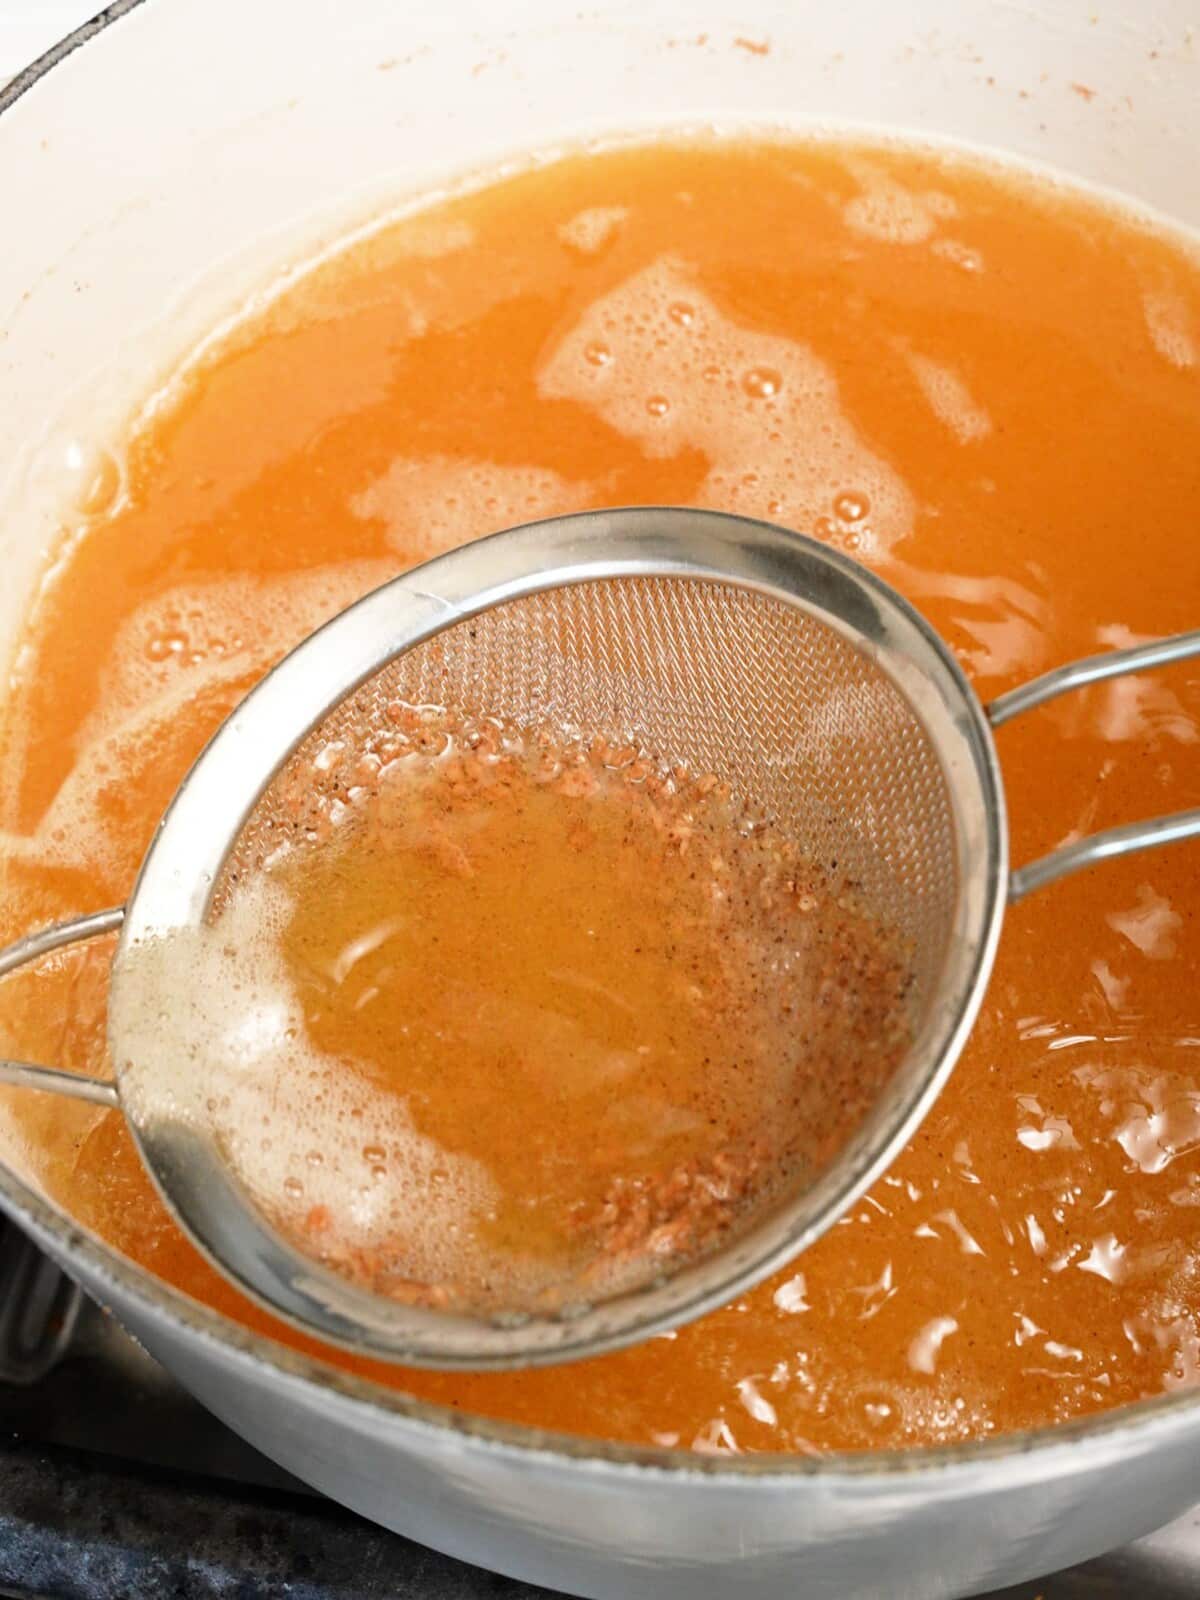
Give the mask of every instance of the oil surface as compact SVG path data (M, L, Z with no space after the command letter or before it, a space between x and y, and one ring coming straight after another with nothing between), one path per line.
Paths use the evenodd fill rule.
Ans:
M206 736L275 656L343 604L408 563L494 527L571 508L641 502L697 503L769 517L837 543L880 568L952 643L985 699L1068 657L1194 626L1200 583L1200 269L1192 246L1138 228L1086 198L912 150L762 143L634 149L569 158L401 221L298 286L205 363L176 402L128 440L124 498L76 539L40 594L3 714L3 901L5 936L125 897L156 819ZM584 1433L712 1451L857 1448L962 1438L1073 1417L1200 1380L1200 852L1191 845L1106 866L1012 910L983 1015L949 1088L896 1166L828 1238L760 1290L677 1334L580 1368L469 1377L359 1369L447 1405ZM1200 785L1200 681L1189 667L1092 688L1001 733L1017 862L1093 829L1196 803ZM201 1262L161 1211L117 1115L8 1092L8 1147L72 1213L145 1265L243 1322L301 1344L235 1294ZM94 1068L102 1063L108 950L99 945L4 982L0 1018L7 1054Z

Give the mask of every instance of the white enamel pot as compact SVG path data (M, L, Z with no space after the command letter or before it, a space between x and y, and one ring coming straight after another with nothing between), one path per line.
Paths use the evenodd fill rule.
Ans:
M1118 190L1192 225L1200 224L1200 49L1193 0L840 0L606 0L583 8L557 0L253 0L121 0L0 94L0 646L7 655L45 559L65 485L83 453L264 275L400 196L518 153L590 135L681 124L878 123L993 147ZM1 1138L0 1203L215 1413L290 1471L371 1518L467 1560L583 1596L753 1596L920 1599L976 1593L1070 1564L1152 1529L1200 1498L1200 1391L1175 1394L1059 1430L934 1451L825 1458L709 1458L603 1446L463 1417L357 1381L255 1336L157 1282L78 1229L24 1176L16 1142Z

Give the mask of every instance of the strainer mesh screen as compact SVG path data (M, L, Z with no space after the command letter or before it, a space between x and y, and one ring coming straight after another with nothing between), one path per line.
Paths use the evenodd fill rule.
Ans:
M945 777L932 744L906 699L879 668L826 624L775 598L727 585L684 577L599 579L500 604L398 657L347 698L311 733L294 760L307 761L319 746L337 740L352 750L387 726L386 707L397 700L479 716L494 715L527 726L547 724L586 736L597 733L641 746L653 757L725 779L750 812L772 820L811 861L854 885L869 912L911 943L913 1022L918 1027L941 970L957 892L953 816ZM276 778L239 840L226 868L239 873L267 855L288 823L271 799L282 783Z

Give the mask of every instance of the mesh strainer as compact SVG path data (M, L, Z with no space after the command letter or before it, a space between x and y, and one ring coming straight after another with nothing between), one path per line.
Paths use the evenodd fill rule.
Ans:
M351 1284L292 1249L249 1201L204 1127L123 1092L121 1039L110 1037L116 1084L22 1063L0 1063L0 1079L121 1107L158 1189L187 1231L226 1275L282 1316L334 1342L390 1359L446 1367L523 1365L574 1358L632 1342L720 1305L810 1244L857 1198L907 1142L948 1076L976 1017L992 964L1006 901L1103 857L1200 834L1200 810L1114 830L1069 846L1009 877L1004 793L990 728L1070 687L1200 653L1200 632L1074 664L982 708L946 646L910 606L869 571L816 541L746 519L688 509L637 509L564 517L502 533L445 555L379 589L331 621L281 662L220 728L178 792L156 834L127 907L49 929L0 953L0 975L71 941L121 927L121 947L205 923L230 869L260 856L271 827L272 780L305 741L369 723L393 700L623 734L666 759L725 778L741 801L772 819L814 861L838 861L881 922L902 932L911 950L913 1044L876 1103L827 1167L781 1195L722 1247L643 1287L567 1314L489 1318L402 1304Z

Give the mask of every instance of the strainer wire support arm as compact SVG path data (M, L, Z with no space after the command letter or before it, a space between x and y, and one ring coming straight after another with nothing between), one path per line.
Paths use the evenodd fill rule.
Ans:
M985 710L993 729L1068 692L1111 678L1162 667L1200 656L1200 628L1140 645L1083 658L1051 671L995 699ZM1008 898L1014 902L1063 877L1104 860L1200 836L1200 807L1160 817L1121 825L1071 843L1011 873Z
M48 927L0 950L0 979L57 950L78 942L118 930L124 921L125 907L112 908ZM116 1086L109 1081L32 1063L0 1059L0 1084L42 1090L112 1108L119 1106Z

